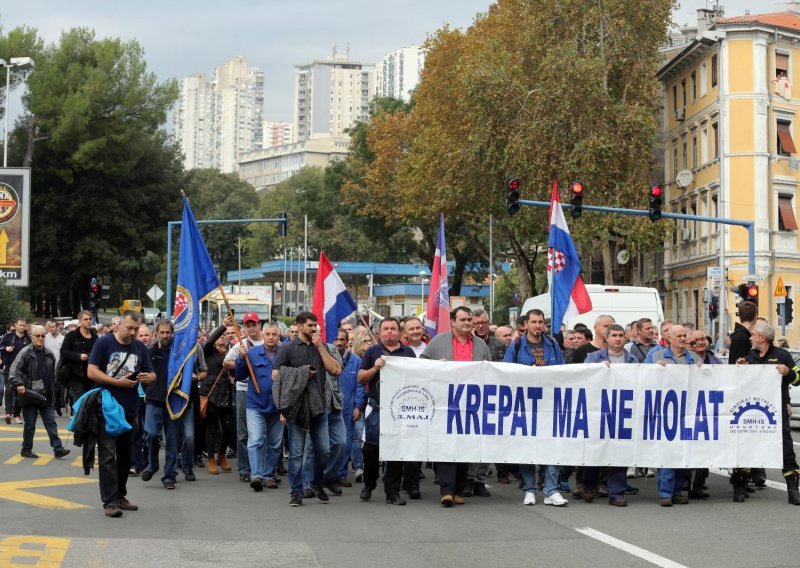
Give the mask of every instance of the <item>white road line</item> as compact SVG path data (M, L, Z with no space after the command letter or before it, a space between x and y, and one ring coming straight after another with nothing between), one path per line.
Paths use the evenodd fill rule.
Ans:
M766 480L766 486L775 489L786 492L787 490L785 483L776 482L771 480ZM714 468L709 469L710 472L724 477L728 477L730 476L727 470L722 470Z
M576 531L589 537L604 543L663 568L688 568L685 566L673 561L659 555L596 530L589 527L583 528L575 528Z

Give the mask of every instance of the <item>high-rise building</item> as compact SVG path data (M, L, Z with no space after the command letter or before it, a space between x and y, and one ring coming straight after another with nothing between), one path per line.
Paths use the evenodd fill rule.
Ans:
M409 102L411 98L411 94L418 84L424 63L424 53L421 47L415 46L408 46L388 54L376 65L376 95L380 97L391 97Z
M210 80L203 74L192 75L181 82L181 94L174 113L174 134L184 154L186 168L210 167L226 172L237 172L239 156L260 148L263 140L264 72L258 69L248 67L245 57L237 56L212 70Z
M346 136L345 130L353 126L356 121L367 121L369 117L369 102L374 90L375 73L373 65L350 61L347 55L334 53L331 59L314 61L310 63L296 66L294 98L294 116L295 140L299 142L313 138L335 138Z
M279 147L293 143L293 133L294 131L293 124L288 122L274 122L265 120L263 123L263 139L262 148L268 148Z

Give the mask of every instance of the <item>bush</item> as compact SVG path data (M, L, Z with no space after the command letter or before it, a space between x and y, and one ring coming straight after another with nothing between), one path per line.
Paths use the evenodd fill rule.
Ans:
M18 318L23 317L30 319L31 313L29 304L22 298L21 290L16 287L7 285L4 279L0 279L0 326L4 333L7 326Z

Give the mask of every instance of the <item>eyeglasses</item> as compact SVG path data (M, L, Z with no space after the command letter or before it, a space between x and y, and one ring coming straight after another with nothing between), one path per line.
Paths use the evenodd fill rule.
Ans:
M489 325L489 322L487 321L473 321L474 325L478 326L479 325Z
M44 338L45 336L45 334L33 334L32 337L37 338Z

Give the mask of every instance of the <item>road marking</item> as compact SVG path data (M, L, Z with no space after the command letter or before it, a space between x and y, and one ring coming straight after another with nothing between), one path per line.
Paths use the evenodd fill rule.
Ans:
M54 459L54 455L51 455L43 454L33 462L33 465L40 466L48 464L48 463Z
M0 426L0 432L21 432L22 428L22 424L15 427L13 426ZM67 436L71 434L68 430L64 429L58 429L58 433L61 435Z
M72 466L77 467L83 467L83 457L81 456L77 456L71 463ZM99 467L99 460L97 456L95 457L94 466L95 468Z
M25 535L23 536L11 536L0 540L0 566L20 567L59 568L71 543L71 539Z
M766 480L766 486L775 489L786 492L787 490L785 483L776 482L771 480ZM715 468L711 468L708 470L712 473L725 477L731 477L727 470L722 470Z
M45 496L26 491L30 489L91 483L96 483L95 479L90 479L75 477L63 477L59 478L41 479L0 483L0 499L4 499L47 509L85 509L90 507L85 505L53 497Z
M659 555L596 530L589 527L583 528L575 528L576 531L589 537L604 543L663 568L688 568L685 566L673 561Z
M21 462L26 459L22 456L18 454L13 456L4 462L5 464L10 465L15 465Z

